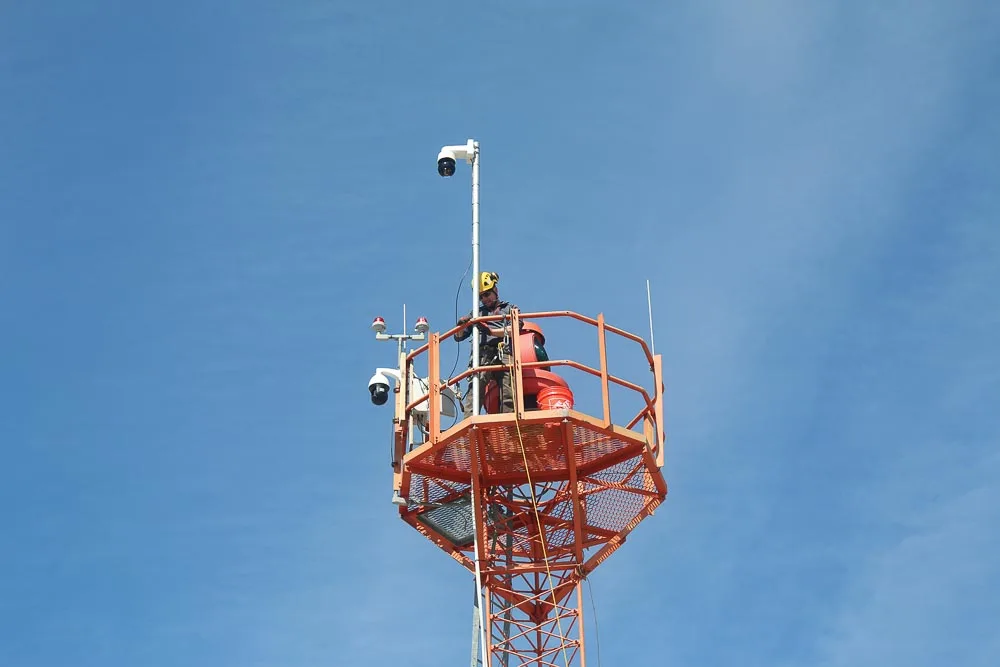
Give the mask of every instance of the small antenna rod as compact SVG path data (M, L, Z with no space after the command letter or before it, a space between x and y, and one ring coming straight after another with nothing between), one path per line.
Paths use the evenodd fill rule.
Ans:
M653 325L651 301L650 290L650 282L647 278L646 282L647 292L647 302L649 315L650 337L651 352L655 355L655 344L653 334Z

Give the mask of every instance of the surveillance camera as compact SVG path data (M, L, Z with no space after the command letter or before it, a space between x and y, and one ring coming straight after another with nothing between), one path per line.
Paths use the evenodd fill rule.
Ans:
M368 387L371 395L371 400L374 405L382 405L386 403L388 399L389 388L388 379L382 374L377 372L370 380Z
M439 175L443 177L450 177L455 173L456 165L456 156L452 151L442 150L438 157L438 161L437 162Z
M477 153L478 145L474 140L470 139L465 145L450 145L442 147L438 155L438 173L443 177L450 177L455 173L456 161L463 158L467 163L473 164Z
M373 405L382 405L386 403L388 399L389 389L389 381L391 377L399 385L402 381L400 373L398 369L379 367L371 378L368 386Z

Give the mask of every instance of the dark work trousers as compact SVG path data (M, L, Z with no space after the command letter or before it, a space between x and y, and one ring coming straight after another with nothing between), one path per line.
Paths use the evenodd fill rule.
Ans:
M509 369L502 371L485 371L479 373L480 395L480 406L481 410L485 409L485 393L488 386L492 381L499 387L499 413L514 413L514 401L512 383ZM479 366L490 366L502 363L498 358L496 347L483 347L483 358ZM472 378L470 377L468 383L468 387L462 398L464 417L472 416L473 403L472 396Z

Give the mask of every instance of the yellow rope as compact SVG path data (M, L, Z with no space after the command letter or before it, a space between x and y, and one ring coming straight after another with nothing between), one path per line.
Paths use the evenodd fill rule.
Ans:
M531 497L531 503L538 528L538 533L543 553L543 559L550 591L560 639L562 644L562 649L565 666L569 667L569 661L566 649L567 638L563 631L561 620L549 565L544 528L541 521L537 506L537 500L535 495L525 448L521 431L516 407L517 403L515 398L521 387L515 383L515 378L513 352L509 355L509 369L511 382L512 396L514 403L514 420ZM502 379L498 384L498 403L502 403ZM510 335L518 335L513 330Z

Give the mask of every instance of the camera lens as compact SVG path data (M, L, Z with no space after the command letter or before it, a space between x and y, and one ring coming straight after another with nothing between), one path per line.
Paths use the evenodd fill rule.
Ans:
M456 163L454 159L449 157L438 159L438 172L443 177L448 177L453 175L456 167Z
M388 385L379 383L380 384L374 384L369 387L371 395L371 400L374 405L382 405L386 403L388 398Z

